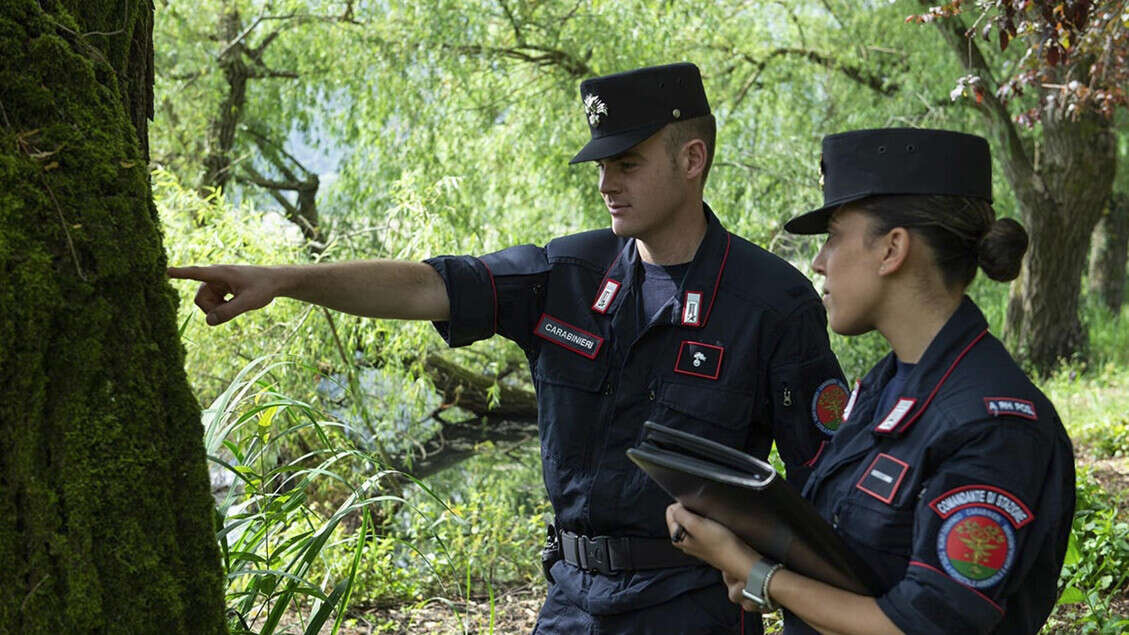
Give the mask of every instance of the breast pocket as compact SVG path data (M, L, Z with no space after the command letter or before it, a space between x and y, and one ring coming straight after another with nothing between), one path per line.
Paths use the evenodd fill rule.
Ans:
M748 437L756 400L755 394L698 384L692 385L663 379L656 391L656 404L650 418L657 423L696 434L738 449L743 447Z
M537 357L531 365L532 375L537 389L539 429L543 451L547 456L558 459L570 459L580 457L599 440L594 436L600 429L606 403L612 398L606 388L609 365L609 356L605 353L591 359L550 343L543 343Z
M914 524L914 511L885 507L880 503L854 499L852 494L845 500L837 515L837 522L839 531L882 557L908 560L912 547ZM866 554L859 554L866 560Z

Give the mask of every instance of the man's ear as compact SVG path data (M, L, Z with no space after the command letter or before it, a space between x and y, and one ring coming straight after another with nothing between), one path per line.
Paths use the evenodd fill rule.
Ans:
M680 158L679 165L683 172L686 179L691 180L701 176L704 171L706 163L707 155L706 145L704 141L700 139L692 139L683 145L680 154Z
M899 271L908 258L911 246L910 235L907 229L903 227L896 227L880 238L882 250L882 257L879 264L878 275L889 275Z

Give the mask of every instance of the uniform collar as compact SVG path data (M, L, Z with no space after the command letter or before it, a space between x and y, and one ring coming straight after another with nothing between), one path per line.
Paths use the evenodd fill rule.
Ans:
M692 261L673 304L673 308L660 320L693 328L701 328L705 326L711 314L728 256L732 236L721 224L707 204L703 203L703 209L707 222L706 232ZM591 311L604 314L614 314L624 303L628 293L637 283L642 266L635 238L628 240L611 264L598 287L591 305Z
M909 376L894 406L889 412L877 413L872 433L880 436L899 437L906 433L930 405L942 386L973 347L987 335L987 322L980 310L966 295L958 308L934 338ZM863 381L863 387L878 388L888 382L895 369L894 357L891 352Z

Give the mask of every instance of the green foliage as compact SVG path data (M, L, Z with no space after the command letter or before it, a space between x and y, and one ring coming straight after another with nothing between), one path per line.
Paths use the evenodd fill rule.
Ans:
M428 491L414 489L405 493L409 513L402 514L366 547L365 566L357 575L357 592L370 603L416 602L437 596L452 601L490 596L496 589L540 583L541 577L538 556L545 538L545 524L551 515L539 476L540 470L536 444L506 450L483 446L479 455L430 479ZM330 570L340 571L340 562Z
M1065 621L1071 624L1071 629L1083 633L1122 633L1129 625L1129 617L1111 613L1112 600L1124 589L1129 578L1129 519L1121 509L1124 499L1120 494L1111 497L1110 493L1094 476L1091 470L1085 469L1079 472L1076 509L1069 547L1060 580L1062 589L1058 607L1050 623L1051 628ZM1080 605L1070 608L1065 605Z
M351 602L417 602L436 595L450 601L493 594L493 588L532 583L540 573L535 560L549 508L539 481L536 448L526 447L504 452L483 447L481 456L434 478L429 486L380 467L377 458L352 446L345 424L326 420L313 406L278 393L278 378L296 370L291 364L255 360L245 366L203 414L208 458L225 473L230 485L216 507L217 533L226 578L231 631L267 634L296 626L311 634L331 623L336 633Z
M306 633L318 633L334 612L333 633L337 632L352 593L355 576L374 522L372 505L400 498L376 493L378 484L391 473L375 470L370 457L349 448L328 422L319 421L316 411L306 404L273 392L272 375L285 367L256 360L243 368L226 391L202 414L209 460L226 470L231 482L216 510L217 534L226 576L230 626L233 632L275 633L286 613L310 607L300 620ZM318 580L312 575L319 560L331 554L341 556L347 564L343 576ZM348 493L340 500L317 498L316 485L333 484L332 491ZM315 446L298 457L285 457L288 440ZM350 461L369 467L369 475L356 484L351 479ZM349 531L337 531L351 522L355 526Z

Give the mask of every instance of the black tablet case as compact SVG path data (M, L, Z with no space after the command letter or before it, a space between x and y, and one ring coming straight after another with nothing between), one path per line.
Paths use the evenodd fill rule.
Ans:
M756 550L782 563L788 569L852 592L873 595L876 588L874 575L863 561L857 557L812 506L766 462L713 441L651 422L645 422L644 440L638 447L627 450L628 457L686 508L727 526Z

